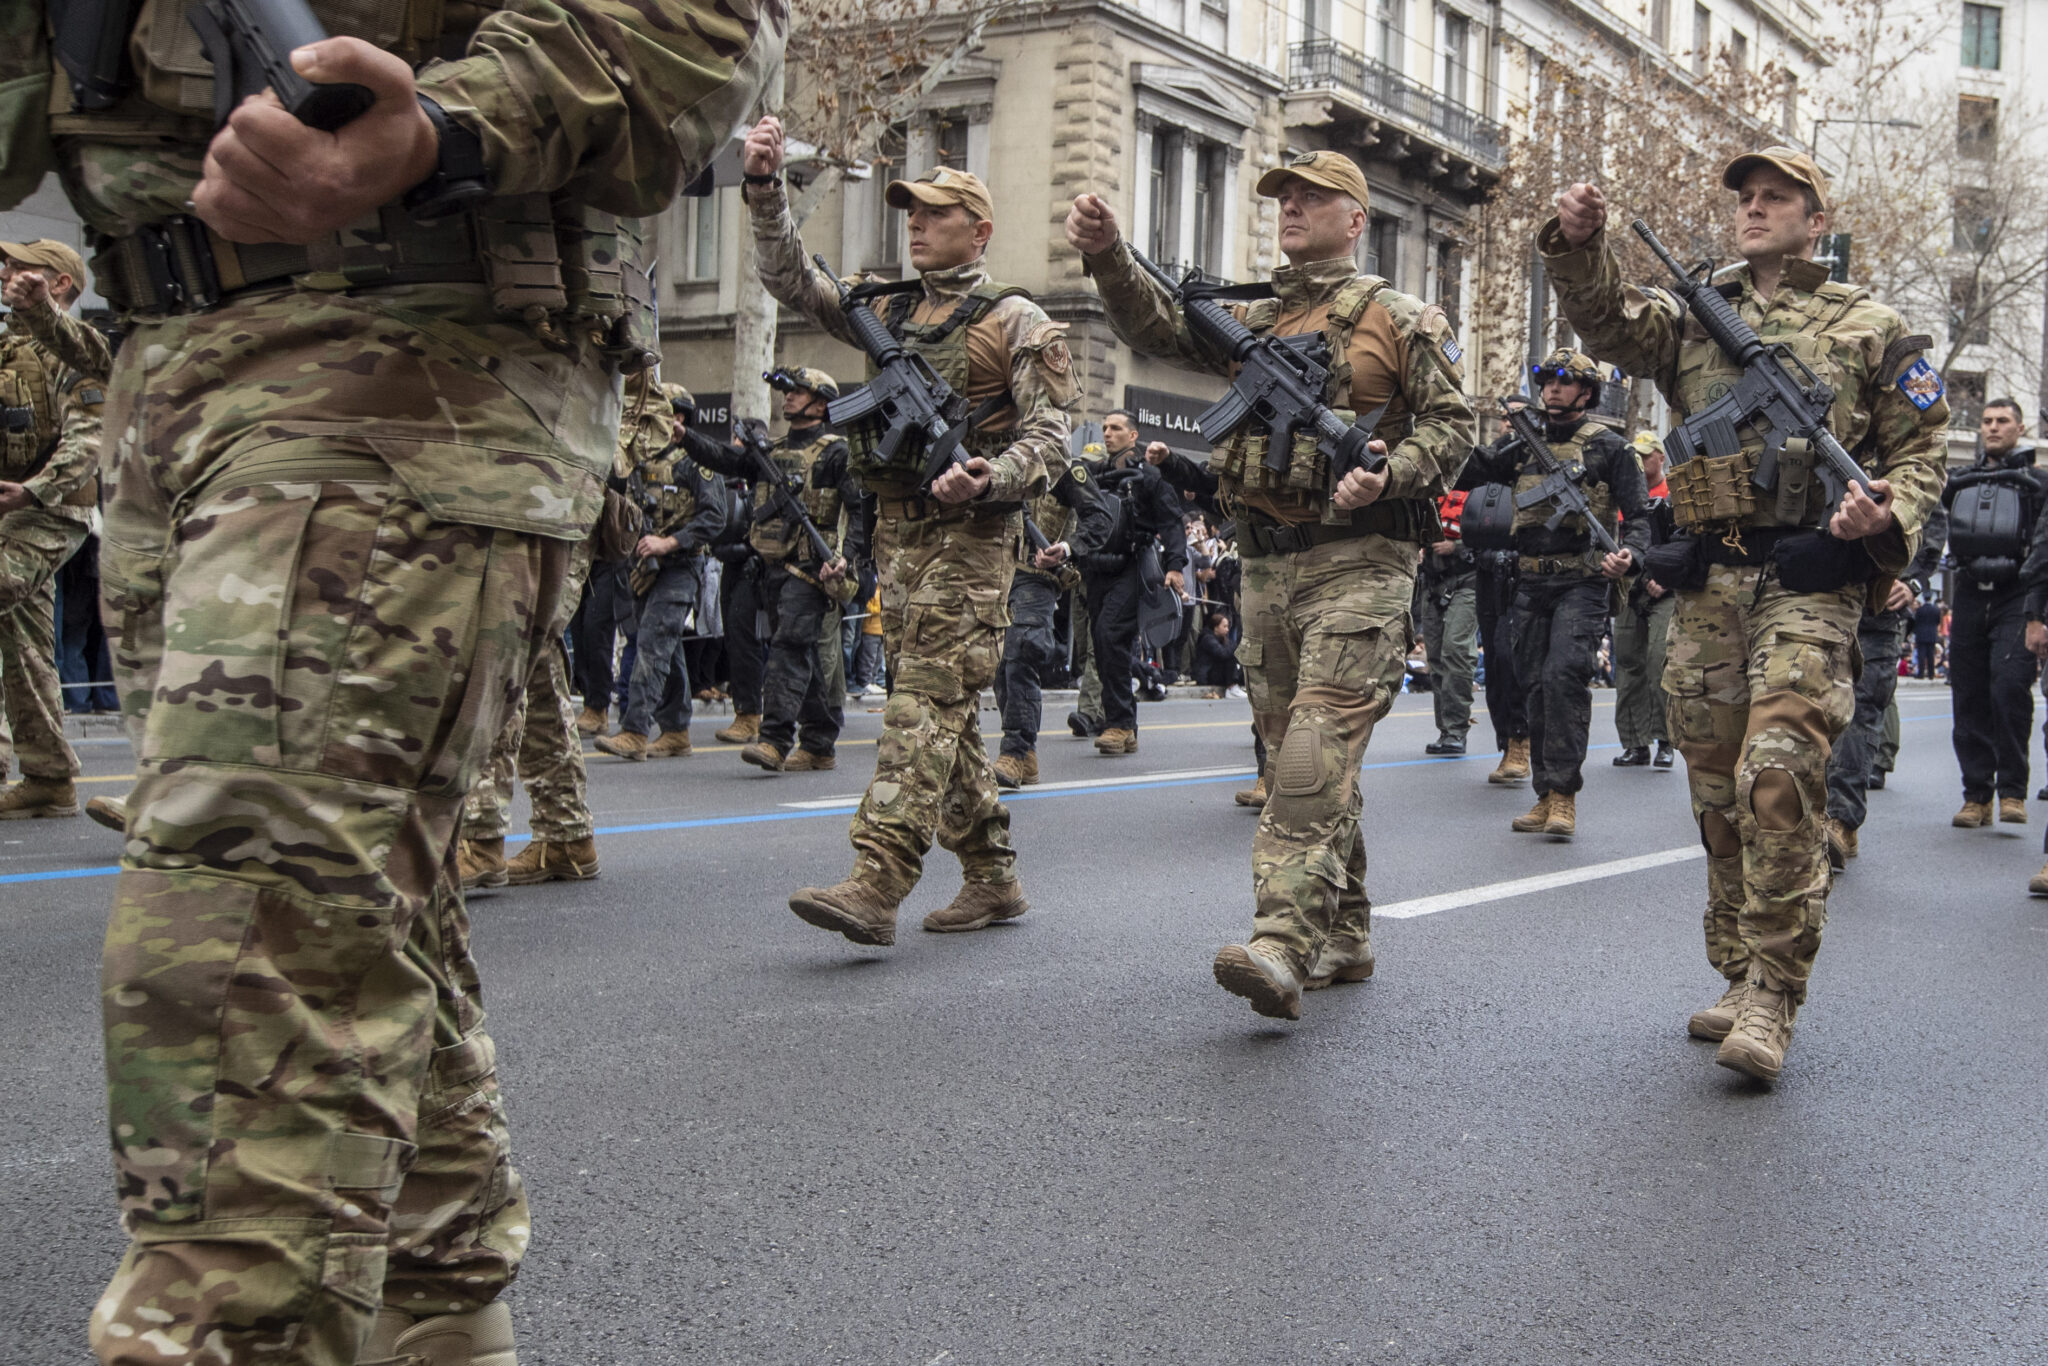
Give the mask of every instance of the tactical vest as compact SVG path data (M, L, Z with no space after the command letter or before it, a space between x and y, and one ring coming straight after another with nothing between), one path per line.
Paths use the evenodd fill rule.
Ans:
M58 374L46 355L27 338L18 335L0 341L0 478L18 483L32 476L42 466L46 453L53 449L60 430L61 402L56 386Z
M642 465L631 480L636 500L648 515L651 534L667 536L674 533L694 516L698 506L695 491L697 468L678 445L672 445L658 456Z
M1746 436L1744 450L1733 456L1698 457L1669 468L1667 479L1674 522L1689 533L1712 526L1819 527L1833 512L1815 470L1817 458L1804 441L1789 442L1779 457L1775 479L1767 490L1755 484L1761 442ZM1822 283L1800 303L1797 325L1788 331L1772 319L1773 330L1761 340L1787 349L1835 390L1837 404L1859 402L1859 395L1835 361L1825 333L1868 293L1863 288L1830 281ZM1681 347L1681 388L1695 411L1719 399L1740 381L1742 370L1690 320Z
M803 488L797 499L807 515L829 543L836 545L842 501L837 487L817 488L812 481L815 468L826 450L841 437L829 427L821 426L810 440L799 446L789 446L787 437L770 452L770 459L787 480L801 480ZM794 518L769 517L754 521L748 532L748 542L765 560L780 561L794 556L807 562L815 556ZM754 489L754 506L764 510L774 503L772 492L757 482Z
M1312 429L1305 427L1297 432L1286 468L1275 471L1265 463L1269 439L1264 431L1248 424L1212 451L1210 467L1219 477L1220 493L1227 497L1242 491L1309 495L1319 500L1326 495L1329 483L1329 461ZM1389 282L1379 277L1363 276L1341 285L1330 304L1322 331L1330 352L1329 385L1324 400L1340 418L1350 422L1356 415L1348 406L1352 376L1349 350L1353 332L1368 307ZM1283 309L1279 299L1259 299L1250 304L1243 319L1247 329L1260 335L1272 331ZM1392 405L1374 433L1391 449L1413 431L1412 415L1392 410Z
M1604 482L1589 484L1585 458L1586 446L1605 429L1599 424L1583 420L1567 440L1548 442L1550 454L1585 495L1594 517L1612 534L1617 528L1612 490ZM1525 454L1513 487L1516 499L1512 530L1518 536L1527 529L1543 527L1558 510L1557 500L1550 497L1523 507L1518 504L1521 496L1544 482L1546 476L1538 469L1536 460ZM1559 524L1558 531L1577 537L1583 550L1592 544L1585 518L1572 511Z
M951 420L974 416L967 407L970 371L967 329L988 314L999 300L1012 296L1031 297L1024 288L985 282L971 290L948 316L926 324L912 324L907 319L923 295L907 291L892 297L882 319L886 328L911 351L923 357L934 373L951 388L961 409ZM904 442L892 463L881 460L878 447L884 431L875 425L865 424L844 434L850 445L850 468L873 493L886 498L904 498L918 489L927 453L920 442ZM978 422L971 423L961 442L961 458L999 456L1015 439L1012 430L989 432ZM870 360L867 377L872 379L877 371ZM995 414L981 413L983 420Z
M1978 468L1951 475L1945 498L1949 505L1948 548L1965 578L1977 583L1994 584L2014 581L2029 552L2032 528L2039 511L2039 489L2030 470Z

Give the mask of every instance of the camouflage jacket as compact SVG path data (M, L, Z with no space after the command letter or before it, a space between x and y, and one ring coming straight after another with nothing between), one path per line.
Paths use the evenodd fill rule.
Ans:
M1330 405L1365 413L1386 402L1385 430L1407 433L1390 443L1386 499L1432 499L1450 488L1468 456L1476 434L1476 417L1461 391L1459 353L1441 309L1389 288L1378 291L1372 307L1391 344L1373 344L1364 319L1353 335L1350 392L1325 396ZM1121 238L1110 250L1083 258L1105 301L1108 320L1118 336L1140 353L1177 361L1188 368L1233 377L1231 359L1211 351L1194 335L1172 295L1136 264ZM1289 336L1318 329L1339 289L1360 277L1349 257L1276 268L1272 282L1281 310L1272 335ZM1241 319L1248 305L1232 306Z
M28 510L71 523L88 526L97 500L95 477L99 455L105 387L105 370L93 377L66 361L66 355L91 358L91 348L74 335L78 331L100 336L88 325L49 306L39 310L15 310L8 315L6 330L0 333L0 369L18 348L34 347L41 353L42 368L49 374L59 418L56 445L37 472L21 482L38 507Z
M1062 465L1070 424L1069 409L1079 395L1061 324L1053 323L1036 303L1020 295L999 299L979 325L990 329L990 373L976 376L967 397L977 402L1007 386L1015 412L999 412L982 430L1012 432L1011 443L994 458L991 482L981 499L999 503L1022 503L1042 492ZM747 188L761 279L777 301L807 316L844 344L858 345L842 311L835 282L809 260L780 185ZM921 275L925 295L911 321L918 322L947 316L971 290L991 279L981 261Z
M1823 326L1813 322L1816 296L1828 286L1826 269L1808 260L1787 260L1777 291L1767 300L1754 289L1747 265L1734 269L1720 287L1739 315L1767 342L1786 342L1836 393L1828 424L1841 444L1892 485L1893 524L1865 541L1872 559L1887 575L1903 569L1912 557L1914 542L1944 486L1948 407L1937 391L1924 409L1907 390L1928 339L1909 337L1898 313L1866 296L1842 303ZM1654 382L1681 417L1696 411L1727 393L1733 368L1676 296L1661 289L1626 286L1603 231L1577 250L1567 246L1554 217L1539 233L1538 246L1563 313L1594 356Z

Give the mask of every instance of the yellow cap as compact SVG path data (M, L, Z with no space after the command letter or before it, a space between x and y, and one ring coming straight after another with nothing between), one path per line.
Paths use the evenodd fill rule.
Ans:
M1363 174L1351 159L1338 152L1324 150L1302 154L1283 166L1267 170L1257 182L1256 191L1262 197L1277 198L1288 179L1296 178L1348 195L1363 208L1369 207L1369 191Z
M940 207L955 204L962 205L980 221L993 221L992 200L984 183L972 173L942 166L913 181L901 180L891 181L885 192L885 200L891 207L907 210L917 203Z
M64 243L51 239L38 239L27 243L0 242L0 254L21 264L49 269L69 275L81 291L89 282L84 261L77 251Z
M1655 433L1648 430L1638 431L1633 440L1633 446L1641 456L1662 452L1662 442Z
M1772 146L1759 151L1740 155L1729 162L1722 174L1722 184L1729 189L1738 191L1749 174L1760 166L1770 165L1813 191L1823 212L1829 208L1828 184L1826 178L1812 159L1804 153L1782 146Z

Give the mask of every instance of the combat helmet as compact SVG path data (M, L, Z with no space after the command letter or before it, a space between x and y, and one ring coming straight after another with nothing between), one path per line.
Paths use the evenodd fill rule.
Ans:
M782 392L801 391L808 392L829 402L840 397L840 390L832 376L820 369L813 367L782 367L763 374L770 387Z
M1606 376L1604 368L1588 354L1560 346L1530 368L1535 401L1541 404L1541 388L1555 377L1577 382L1581 386L1582 398L1579 404L1563 413L1553 412L1546 405L1544 411L1554 420L1581 414L1599 403Z

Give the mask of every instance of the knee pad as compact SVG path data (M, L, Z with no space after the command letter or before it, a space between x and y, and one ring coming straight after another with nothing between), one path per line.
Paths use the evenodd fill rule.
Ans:
M1797 781L1791 772L1781 767L1766 767L1757 772L1748 784L1747 801L1750 816L1759 830L1783 832L1797 829L1806 819L1806 804Z
M1273 761L1275 791L1282 796L1297 797L1314 795L1324 789L1329 777L1324 733L1310 721L1296 721L1290 728Z

